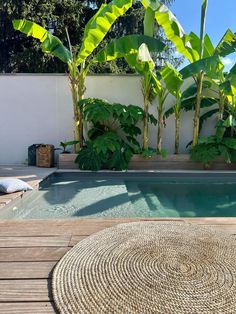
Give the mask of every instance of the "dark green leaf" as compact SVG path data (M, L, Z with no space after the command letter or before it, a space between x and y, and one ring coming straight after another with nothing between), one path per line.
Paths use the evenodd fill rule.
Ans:
M83 107L84 117L85 121L91 122L95 124L96 123L103 121L108 121L110 117L112 108L110 104L104 100L93 98L83 99Z
M79 152L75 161L77 163L78 163L80 169L83 170L88 170L97 171L101 169L103 162L103 156L98 154L97 153L96 149L94 148L92 143L88 142L87 145L88 146L84 148L80 151Z
M214 144L199 144L197 145L191 149L190 156L193 161L203 163L203 164L207 164L210 162L215 160L220 154L217 148Z
M184 79L194 76L198 74L202 71L207 75L212 78L218 78L218 73L223 69L223 65L219 56L210 56L212 57L205 58L190 64L184 67L180 72Z
M204 123L205 123L207 119L208 119L220 111L218 109L214 109L212 110L211 110L207 112L202 115L201 116L199 120L199 130L201 131L202 128Z
M229 150L226 146L222 145L219 145L219 150L224 159L226 163L231 163L231 155Z
M223 138L222 141L223 144L227 147L231 149L236 150L236 139L232 138Z

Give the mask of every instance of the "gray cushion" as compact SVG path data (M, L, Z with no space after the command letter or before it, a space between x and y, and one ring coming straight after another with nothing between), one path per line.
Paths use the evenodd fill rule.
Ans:
M11 178L6 178L8 179L4 179L0 180L0 192L7 193L13 193L19 191L25 191L32 190L32 188L30 185L23 181L19 179Z

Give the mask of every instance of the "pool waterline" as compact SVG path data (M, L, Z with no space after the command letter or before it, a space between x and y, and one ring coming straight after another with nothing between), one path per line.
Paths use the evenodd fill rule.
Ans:
M60 172L55 173L44 180L40 185L40 189L32 192L0 212L0 219L42 219L65 218L134 218L150 218L211 217L236 217L236 177L235 173L183 172L179 173L173 172L121 172L117 173L105 172L92 173L88 172Z

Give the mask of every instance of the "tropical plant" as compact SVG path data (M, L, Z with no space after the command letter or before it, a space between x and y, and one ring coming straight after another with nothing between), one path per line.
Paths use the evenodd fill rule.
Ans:
M165 113L163 119L167 118L171 113L174 113L175 119L175 154L179 154L179 148L180 126L180 115L182 107L181 108L181 103L182 93L181 88L184 81L181 75L174 67L169 64L166 64L166 65L161 72L161 76L169 93L173 95L174 97L174 103L173 107L166 112Z
M115 58L125 58L130 67L142 76L142 89L144 100L144 114L145 112L143 123L143 149L147 150L149 146L148 126L149 122L149 106L150 102L156 95L156 85L158 82L154 71L155 67L154 62L151 57L149 51L155 52L159 52L163 50L165 46L161 41L149 36L145 35L140 35L136 37L136 41L132 43L131 40L129 45L130 49L124 49L124 43L127 42L130 36L126 36L113 42L100 52L95 59L99 62L111 61Z
M142 76L142 81L141 79L144 105L144 112L145 114L143 122L143 150L146 151L149 149L149 106L153 99L157 94L157 90L161 85L157 78L155 74L155 64L149 52L155 52L155 53L163 51L166 46L159 40L154 39L154 20L150 18L149 14L149 10L146 10L144 20L144 35L139 38L149 38L149 41L140 40L134 51L133 46L131 50L132 53L125 53L117 55L118 58L124 57L131 68L133 69ZM99 56L98 60L103 62L112 60L115 56L114 51L117 44L117 40L116 42L109 45L102 52ZM159 92L160 97L165 98L166 96L164 91L162 97ZM119 43L120 45L123 41L122 37ZM161 147L159 146L158 150L161 151Z
M232 159L235 159L236 151L236 139L231 137L226 136L226 130L228 126L227 121L219 121L217 127L216 135L214 136L203 137L199 137L199 141L197 145L192 148L190 154L192 161L200 162L206 165L213 161L220 156L222 156L226 163L231 163Z
M188 59L190 64L180 71L180 72L184 79L191 77L194 78L197 88L194 119L194 123L193 146L198 143L200 110L203 84L205 75L216 79L222 71L223 65L221 62L220 56L225 56L235 51L235 37L232 32L228 32L226 37L224 36L218 46L215 49L212 44L208 35L205 35L205 27L206 15L208 0L202 0L201 28L199 37L194 33L186 34L176 17L173 14L167 7L156 0L151 1L147 0L143 0L142 2L145 8L148 8L153 11L153 15L159 24L163 29L167 38L173 42L178 52Z
M157 131L157 153L166 155L162 148L162 132L164 124L163 123L163 110L166 99L168 95L168 91L166 87L162 84L161 79L161 74L156 72L155 64L151 56L148 48L145 43L140 46L137 56L133 55L127 56L126 59L130 67L134 68L136 72L142 75L142 89L144 101L144 111L143 138L143 151L149 151L149 106L153 99L158 98L158 113L157 122L158 126Z
M76 151L79 151L83 142L83 113L82 108L78 105L84 97L85 89L85 78L92 64L103 61L110 61L124 56L130 54L136 54L141 42L147 43L153 51L159 52L163 50L165 46L160 40L148 37L149 36L128 35L112 42L104 55L104 49L94 57L91 56L93 52L101 42L116 19L124 14L132 6L132 0L114 0L107 4L103 4L96 14L91 19L86 25L84 35L83 42L79 53L71 46L68 34L69 51L59 39L51 34L47 30L36 24L25 20L16 20L12 23L16 29L41 41L41 46L44 52L49 53L57 57L64 62L68 64L69 72L69 78L72 95L74 111L74 140L78 142Z
M63 141L65 142L60 142L60 146L62 147L62 153L65 154L70 153L70 151L66 149L70 146L72 146L77 144L77 141Z
M78 51L72 47L69 36L67 31L69 48L68 50L59 39L44 28L37 24L26 20L14 20L13 23L14 28L29 36L40 40L43 52L53 55L68 65L70 86L72 94L74 113L74 140L79 142L76 146L76 151L80 150L83 140L83 114L81 109L78 105L79 101L84 98L85 88L85 78L91 65L90 57L93 52L99 45L104 38L111 27L118 18L124 14L132 5L132 0L114 0L108 4L102 4L100 8L94 16L90 19L85 28L82 44L80 50Z
M137 124L144 119L144 111L140 107L132 105L111 104L104 100L100 99L89 98L81 101L81 106L83 107L84 119L89 125L88 138L85 146L78 154L76 161L79 165L80 169L87 170L98 170L105 166L110 169L121 170L127 169L130 159L134 153L140 153L140 146L137 140L137 136L141 134L141 131ZM156 123L155 118L151 115L149 115L150 122Z
M178 92L178 88L181 88L184 81L180 73L174 69L170 73L175 76L172 78L173 82L176 80L176 82L174 86L177 97L175 95L171 90L169 90L171 94L175 97L173 106L168 109L164 114L164 120L166 120L170 115L174 115L175 119L175 154L179 154L179 136L181 111L186 111L186 112L194 110L196 101L197 87L195 83L192 84L182 91L181 89ZM203 89L204 93L201 99L201 108L206 108L211 107L217 103L218 103L218 99L214 97L206 96L209 94L209 90L212 85L209 81L203 81ZM210 117L219 110L214 108L209 111L205 113L200 117L199 126L199 130L201 130L204 123ZM187 146L191 145L192 141L187 145Z

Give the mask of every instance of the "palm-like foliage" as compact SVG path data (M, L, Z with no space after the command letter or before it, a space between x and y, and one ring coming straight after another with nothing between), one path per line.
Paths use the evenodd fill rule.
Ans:
M235 36L229 29L215 49L212 44L208 35L205 35L205 23L208 0L202 0L202 10L201 21L200 38L192 32L190 34L186 34L178 20L168 8L159 1L155 0L143 0L142 2L145 8L153 11L153 18L155 18L157 22L163 29L167 38L174 44L178 52L184 56L191 63L180 72L184 79L193 76L196 83L197 90L195 106L194 127L193 143L194 145L198 142L199 124L200 110L204 77L206 75L215 78L221 75L223 67L220 57L225 56L235 51L236 47Z
M68 36L69 49L64 46L62 42L48 31L39 25L26 20L16 20L12 22L15 29L20 31L27 35L40 40L42 50L46 53L48 53L58 58L62 61L68 64L70 86L72 94L74 113L74 140L79 142L76 146L76 150L80 149L83 142L83 114L82 109L78 106L79 100L83 99L85 91L85 78L89 70L90 64L87 60L102 41L111 27L118 18L124 14L132 5L132 0L114 0L107 4L103 4L94 16L90 19L85 28L82 46L78 52L71 47L70 41Z
M137 54L139 47L141 43L146 43L151 51L159 52L164 49L164 44L158 40L147 36L131 35L121 38L111 43L107 48L100 51L94 58L92 55L94 51L100 44L115 21L127 11L132 5L132 0L114 0L107 4L102 4L100 8L87 24L85 28L82 45L79 51L76 50L71 46L69 36L68 39L69 49L65 47L61 41L41 26L26 20L15 20L13 23L15 29L20 31L27 35L40 40L42 49L46 53L48 53L58 58L62 61L68 64L70 86L72 93L74 112L74 140L78 141L77 150L81 148L83 141L83 109L78 105L84 97L85 89L85 78L92 64L96 62L110 61L124 56L130 54Z

